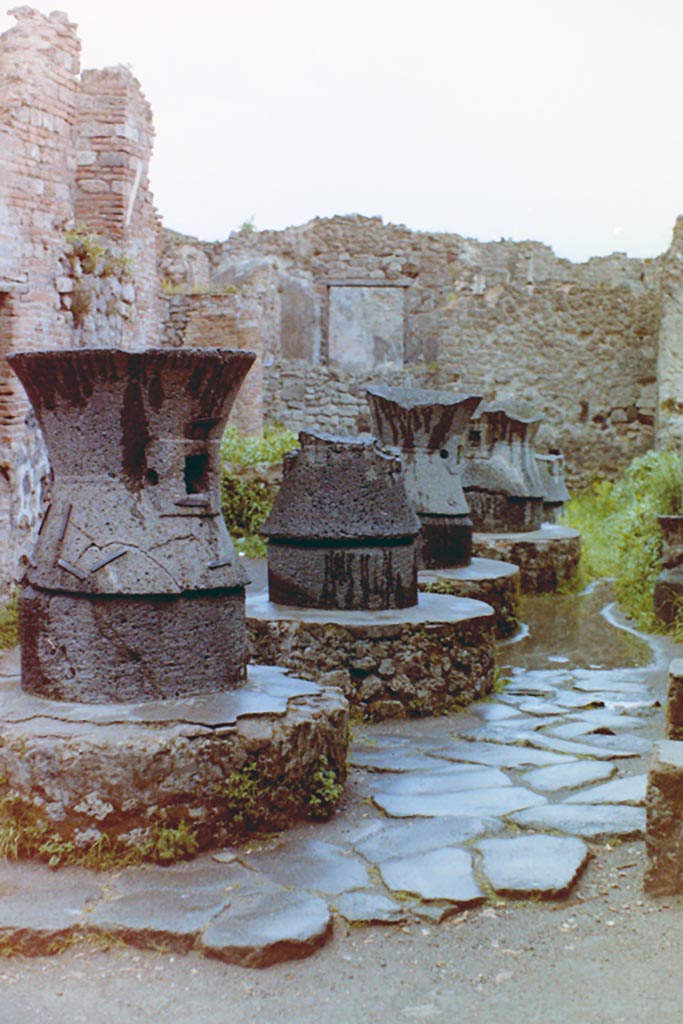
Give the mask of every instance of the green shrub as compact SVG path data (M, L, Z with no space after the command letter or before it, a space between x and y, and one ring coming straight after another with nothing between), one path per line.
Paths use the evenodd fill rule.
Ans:
M265 557L266 545L258 534L270 512L278 490L277 474L273 472L273 467L279 467L285 453L298 447L297 434L279 427L266 427L261 435L250 436L242 435L233 427L228 427L221 442L222 476L222 509L228 530L239 552L251 558Z
M298 447L298 436L296 432L285 429L278 425L264 427L263 433L259 435L243 435L235 427L228 425L222 438L220 449L221 459L224 464L255 466L260 464L273 465L280 464L284 455L288 452Z
M0 650L8 649L16 646L19 642L18 607L18 600L16 595L0 605Z
M613 577L616 600L638 628L660 632L663 626L653 613L654 585L660 569L662 534L656 517L680 513L682 460L679 455L670 451L657 452L653 451L634 460L615 482L596 481L589 488L572 499L566 506L563 523L580 531L582 538L582 553L579 573L582 585L600 577ZM683 636L683 617L673 630Z

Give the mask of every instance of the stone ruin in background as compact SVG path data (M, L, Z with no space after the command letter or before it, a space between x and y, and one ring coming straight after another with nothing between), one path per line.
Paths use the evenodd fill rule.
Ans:
M345 776L348 707L342 696L267 666L247 670L244 589L248 579L236 556L221 513L219 444L233 400L253 360L254 353L230 350L128 353L118 350L16 353L9 361L26 386L45 435L54 472L53 496L20 595L22 678L0 693L0 796L10 796L29 816L78 848L105 840L123 850L152 843L159 829L175 829L194 840L183 852L222 843L245 826L284 825L311 811L311 788L321 764L341 783ZM229 784L250 766L260 782L245 808Z

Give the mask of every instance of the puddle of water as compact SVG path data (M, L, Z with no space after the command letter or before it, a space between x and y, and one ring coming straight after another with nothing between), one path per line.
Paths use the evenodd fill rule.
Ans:
M605 669L623 667L644 667L652 664L654 653L651 643L632 631L617 626L603 611L613 598L609 581L602 581L578 595L551 595L525 598L521 615L527 627L525 634L515 643L501 646L499 654L502 669L522 668L529 670L558 669L558 662L569 667L588 669Z

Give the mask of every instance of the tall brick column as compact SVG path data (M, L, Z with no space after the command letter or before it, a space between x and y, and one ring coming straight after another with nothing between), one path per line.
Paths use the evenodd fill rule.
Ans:
M78 147L74 212L75 220L86 225L92 231L119 244L130 258L135 286L136 315L127 324L122 341L125 348L135 350L158 345L160 317L158 263L160 239L160 224L149 187L148 172L154 134L151 110L138 82L124 66L83 72L79 97L77 132Z

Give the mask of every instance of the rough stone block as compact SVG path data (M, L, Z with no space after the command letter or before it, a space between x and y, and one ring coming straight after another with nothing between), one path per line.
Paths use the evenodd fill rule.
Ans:
M683 893L683 741L665 740L655 745L653 759L649 770L646 800L647 823L646 840L648 857L644 881L646 890L654 894L670 894Z
M674 659L669 666L669 680L666 710L666 735L669 740L683 740L683 659Z

